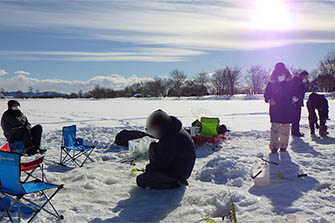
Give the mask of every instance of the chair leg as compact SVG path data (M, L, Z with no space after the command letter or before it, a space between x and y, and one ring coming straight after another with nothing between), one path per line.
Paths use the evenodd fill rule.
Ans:
M34 213L34 214L28 221L28 223L32 222L32 221L41 210L42 210L55 217L59 220L63 220L64 219L63 215L60 215L51 202L51 200L58 192L63 187L59 187L49 198L43 191L44 197L45 195L46 200L43 204L43 205L40 206L37 204L36 203L24 198L23 199L36 206L40 208ZM44 208L48 203L50 204L52 208L55 212L56 213L53 213L48 210L44 209Z
M44 167L42 163L40 166L42 177L42 181L47 182L48 180L44 172Z
M82 167L87 160L88 159L90 159L93 163L93 160L89 157L93 151L94 149L93 147L88 154L86 152L82 154L86 156L85 160L83 161L80 167Z
M0 197L0 201L1 205L5 212L1 217L0 215L0 220L1 222L3 218L7 215L9 218L11 223L12 222L13 223L14 222L10 214L9 215L9 210L7 208L4 204L1 198Z
M21 206L19 202L18 201L17 207L18 205L18 215L17 213L18 219L18 223L20 223L21 217Z
M92 153L95 148L92 148L92 149L85 151L77 151L79 152L74 151L73 150L71 155L71 151L67 151L64 149L61 150L65 153L65 156L61 158L61 160L59 164L63 166L66 166L66 163L70 161L73 161L76 166L79 167L83 167L87 160L94 162L94 160L90 158L91 153ZM83 155L85 156L85 159L81 162L77 162L77 158L78 158Z
M6 214L4 214L0 217L0 221L2 220L5 215L7 215L10 219L12 223L13 221L9 212L10 212L10 211L17 203L18 208L18 212L17 217L18 215L18 221L16 222L20 223L21 218L20 213L20 200L22 197L23 196L18 196L15 198L11 196L5 195L6 197L12 199L10 200L14 200L13 201L9 208L7 209L3 204L1 200L1 202L4 207L5 213Z
M76 157L77 158L82 154L78 153L80 154L75 154L73 150L73 155L71 155L71 152L69 152L65 150L64 149L65 154L66 154L62 160L61 159L60 165L65 166L66 166L65 164L71 160L75 163L76 166L80 167L80 164L76 161Z
M37 169L34 169L30 172L25 172L27 175L23 182L25 182L23 183L27 182L30 177L32 177L32 175L35 171Z
M43 193L45 197L46 197L49 202L50 205L58 217L59 216L61 218L63 218L63 216L59 214L57 210L54 206L51 200L51 197L50 199L44 191Z

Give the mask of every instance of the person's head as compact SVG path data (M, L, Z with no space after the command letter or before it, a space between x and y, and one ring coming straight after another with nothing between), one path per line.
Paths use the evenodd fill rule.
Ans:
M14 100L9 100L7 104L8 105L8 109L13 110L19 110L20 109L20 105L18 101Z
M284 63L280 62L276 64L274 69L271 73L270 79L272 80L270 81L281 82L286 80L290 80L292 76L291 72L288 70Z
M168 126L171 121L171 117L165 112L159 109L155 111L148 117L146 125L146 129L149 134L156 138L160 138L161 136L162 130Z
M301 71L303 72L299 73L299 77L303 82L304 80L304 82L308 80L309 73L306 71Z

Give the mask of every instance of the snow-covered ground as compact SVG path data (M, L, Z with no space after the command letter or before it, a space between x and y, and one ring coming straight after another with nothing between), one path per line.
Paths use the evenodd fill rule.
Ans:
M64 222L197 222L203 222L203 217L210 217L221 223L221 218L230 208L228 188L231 192L233 201L237 207L238 222L288 222L286 218L295 216L298 222L335 222L335 121L328 122L330 138L310 137L307 121L307 112L305 107L302 114L302 131L307 135L302 139L290 139L288 154L269 157L268 143L269 139L269 128L268 105L264 103L261 96L246 97L237 96L232 98L220 97L169 99L120 99L98 100L69 100L65 99L25 100L20 101L22 109L32 124L42 124L44 128L43 147L47 149L45 165L47 179L54 183L64 184L65 188L54 197L54 204L65 217ZM119 163L127 156L127 149L113 145L115 135L122 129L132 129L143 130L148 115L153 111L160 108L182 120L184 126L189 126L192 121L202 115L219 117L232 131L227 141L214 150L209 146L204 146L197 149L197 158L195 167L189 182L191 186L169 191L144 190L136 187L135 180L136 176L130 175L130 171L134 166ZM84 138L87 143L96 145L97 149L92 155L95 162L89 162L82 168L62 167L56 164L59 160L61 140L61 127L76 124L78 128L78 135ZM281 173L286 179L280 180L274 174L270 187L254 188L250 173L253 166L262 162L260 156L277 161L280 166L270 165L273 173ZM55 222L55 219L41 212L35 222ZM329 97L330 107L330 118L334 120L335 101ZM0 100L0 111L6 110L6 100ZM296 173L307 173L308 177L296 178ZM146 161L136 163L137 168L145 167ZM5 141L1 131L0 144Z

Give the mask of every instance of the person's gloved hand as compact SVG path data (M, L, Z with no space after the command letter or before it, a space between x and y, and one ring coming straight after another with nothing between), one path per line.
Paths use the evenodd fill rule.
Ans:
M300 99L295 96L294 96L291 98L292 104L296 104L299 100Z
M28 131L29 135L31 132L31 128L32 128L30 124L26 124L28 125L25 125L25 127Z

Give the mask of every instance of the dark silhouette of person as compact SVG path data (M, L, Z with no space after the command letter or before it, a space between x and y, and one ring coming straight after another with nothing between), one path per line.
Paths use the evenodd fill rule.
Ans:
M170 189L177 188L181 186L187 186L188 184L187 180L190 176L195 163L195 147L191 137L182 127L182 123L175 116L170 116L162 110L157 110L150 115L147 121L147 131L152 136L159 139L158 143L154 142L150 144L149 155L150 163L145 167L145 172L137 177L137 186L144 188L148 187L155 189Z
M272 153L277 153L278 149L280 149L280 152L285 152L288 146L290 125L292 122L293 105L291 101L292 97L290 83L292 76L291 72L286 68L285 64L280 62L276 64L274 69L271 73L270 80L266 87L264 95L265 102L269 103L270 107L269 111L270 117L271 126L270 137L270 143L269 147Z
M33 155L37 153L43 153L47 150L40 149L42 132L42 125L36 125L32 127L27 118L21 111L19 102L15 100L11 100L7 103L9 108L3 113L1 121L1 126L3 130L4 135L9 143L12 143L18 141L22 141L27 151L28 155Z
M329 118L329 107L328 102L324 95L317 94L317 93L313 91L313 92L309 97L308 101L307 102L308 114L309 112L308 118L309 122L310 132L313 136L315 133L315 127L319 129L319 132L320 136L325 136L328 134L327 129L326 123ZM317 116L316 112L317 110L319 118ZM318 122L318 118L319 120L319 125Z
M307 88L306 86L308 82L308 77L309 75L307 71L302 71L299 75L292 78L291 82L292 86L291 87L293 95L292 101L294 105L293 116L291 132L292 136L298 137L302 137L305 135L304 134L300 132L300 128L301 112L303 106L304 108L304 101L305 93L307 92Z

